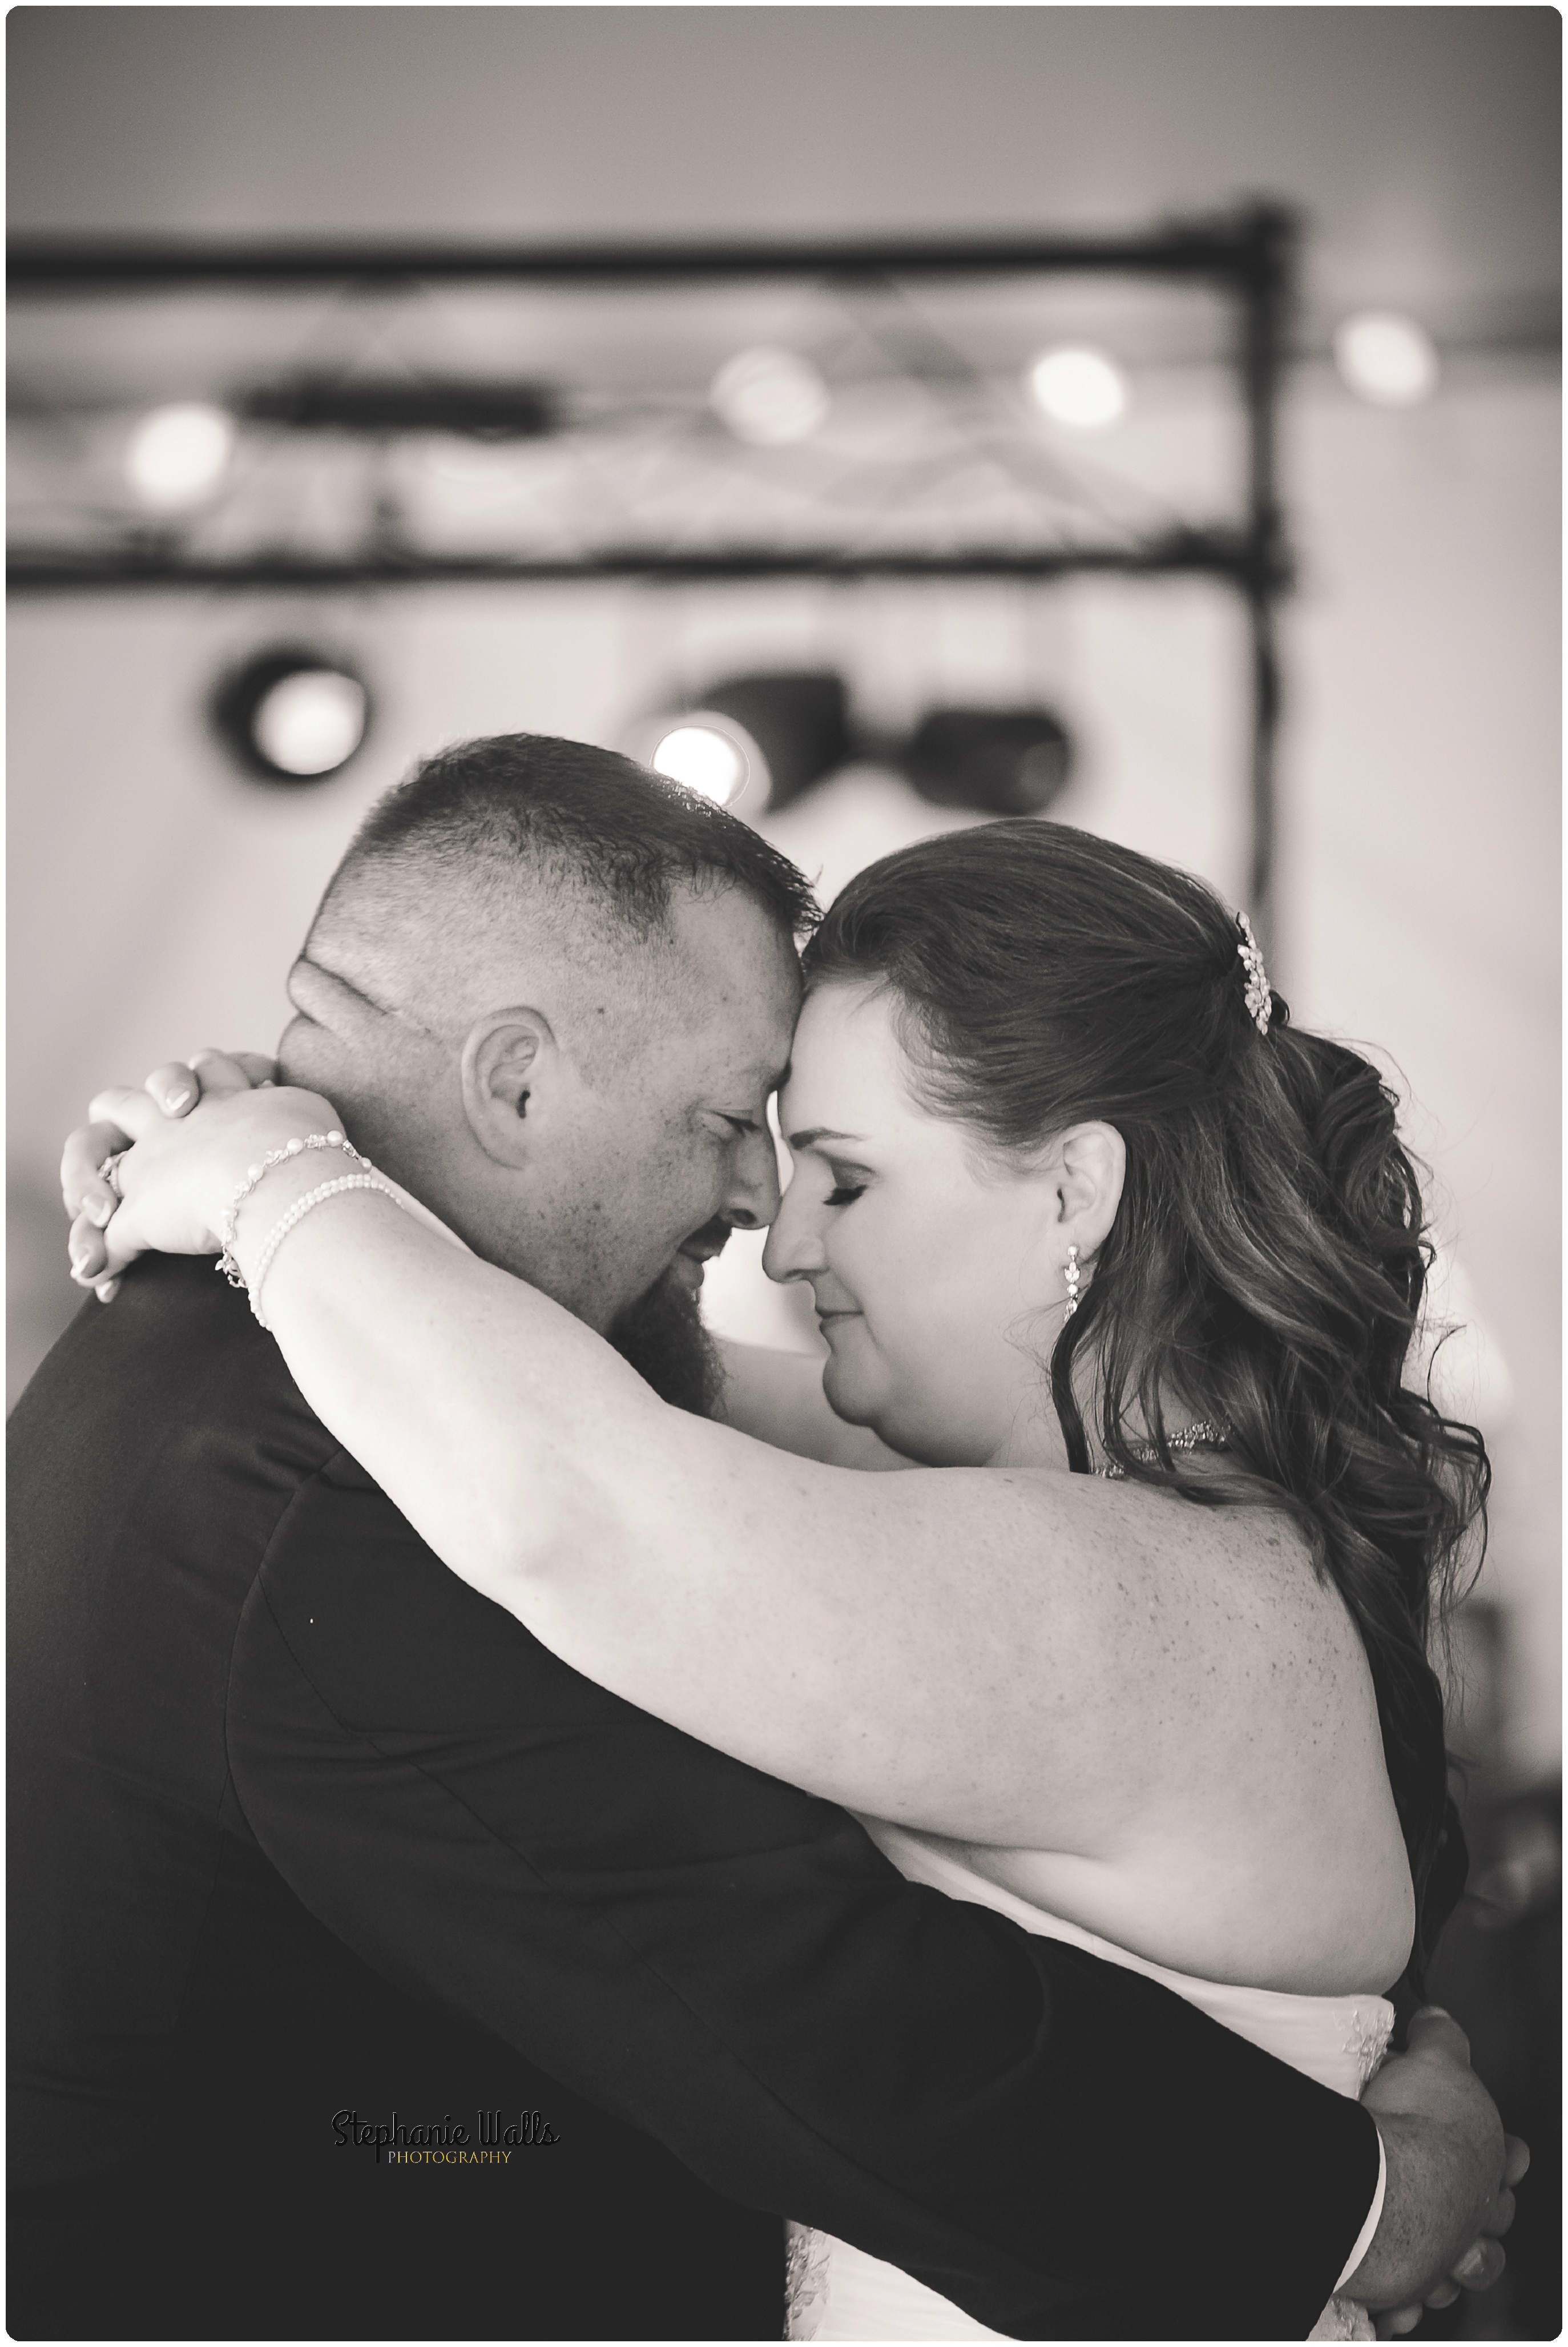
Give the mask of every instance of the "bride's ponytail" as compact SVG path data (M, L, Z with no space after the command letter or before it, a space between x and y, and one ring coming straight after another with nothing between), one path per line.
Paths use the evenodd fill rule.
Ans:
M1479 1563L1490 1471L1481 1438L1409 1383L1430 1256L1418 1174L1398 1134L1394 1098L1369 1061L1345 1046L1294 1028L1281 997L1261 995L1238 924L1204 885L1128 850L1059 825L1003 822L906 850L863 873L835 902L805 954L808 982L855 977L886 982L897 998L906 1048L930 1107L975 1125L998 1149L1025 1151L1071 1122L1102 1118L1123 1134L1128 1173L1116 1220L1053 1349L1048 1371L1071 1465L1083 1472L1091 1460L1072 1367L1093 1361L1097 1451L1132 1478L1175 1488L1203 1505L1268 1499L1288 1509L1358 1624L1371 1667L1389 1775L1417 1891L1414 1989L1451 1900L1459 1842L1448 1800L1442 1696L1429 1653L1467 1570ZM1230 1430L1220 1470L1194 1477L1163 1442L1173 1397L1186 1419L1218 1420Z

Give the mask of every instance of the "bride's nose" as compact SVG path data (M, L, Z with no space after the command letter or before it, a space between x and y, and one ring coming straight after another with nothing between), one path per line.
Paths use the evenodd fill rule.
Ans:
M792 1181L784 1192L779 1210L772 1224L763 1253L763 1266L768 1278L779 1283L807 1277L825 1268L825 1258L819 1228L802 1197L799 1184Z

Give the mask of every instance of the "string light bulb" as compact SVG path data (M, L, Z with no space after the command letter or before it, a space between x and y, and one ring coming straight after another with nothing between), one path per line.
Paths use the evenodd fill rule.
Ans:
M174 509L199 502L216 487L230 466L236 436L233 420L223 409L200 403L178 403L156 409L142 418L131 435L126 452L126 474L131 487L146 505Z
M1035 403L1052 421L1081 431L1104 429L1121 417L1128 406L1128 388L1121 370L1102 353L1086 348L1059 348L1041 354L1029 369L1028 384Z
M1342 379L1353 392L1373 405L1406 408L1423 403L1436 388L1439 372L1436 352L1425 330L1411 318L1391 313L1365 313L1346 319L1336 332L1334 345L1336 362Z
M827 387L818 370L800 354L772 346L754 346L736 354L717 372L708 392L711 405L729 431L739 440L756 446L782 446L809 438L826 418L831 403Z

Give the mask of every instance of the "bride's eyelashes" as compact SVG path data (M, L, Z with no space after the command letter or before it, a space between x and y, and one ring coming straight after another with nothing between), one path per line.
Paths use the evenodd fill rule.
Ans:
M867 1179L856 1180L849 1173L837 1168L829 1167L835 1184L824 1202L829 1207L841 1207L848 1205L864 1194L868 1184Z

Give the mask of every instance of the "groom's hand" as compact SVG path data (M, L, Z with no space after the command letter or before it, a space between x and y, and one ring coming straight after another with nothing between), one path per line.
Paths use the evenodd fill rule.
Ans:
M1498 2243L1515 2213L1512 2189L1529 2165L1526 2147L1504 2136L1496 2106L1470 2067L1468 2040L1446 2012L1428 2007L1411 2022L1407 2051L1387 2061L1362 2097L1378 2125L1388 2161L1387 2192L1378 2229L1362 2263L1344 2285L1345 2292L1379 2316L1379 2335L1388 2336L1412 2329L1424 2304L1446 2305L1463 2289L1490 2288L1503 2270L1504 2255Z

